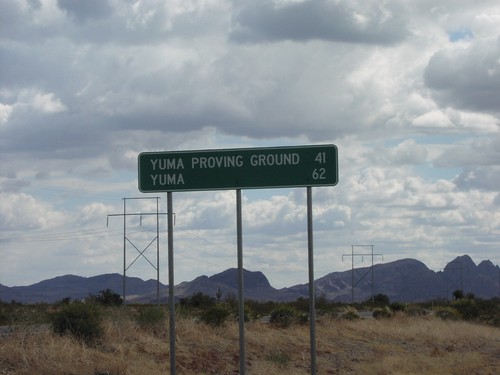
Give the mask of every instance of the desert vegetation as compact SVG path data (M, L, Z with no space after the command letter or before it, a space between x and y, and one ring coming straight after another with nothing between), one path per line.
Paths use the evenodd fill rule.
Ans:
M374 303L350 305L331 303L321 298L317 301L316 345L318 374L500 374L500 300L483 301L462 297L449 303L436 301L425 304L392 304L380 295ZM169 374L169 340L167 307L154 305L122 305L113 295L101 292L101 298L89 298L84 303L66 299L57 304L22 305L14 302L0 304L0 374L87 374L92 375ZM237 302L235 298L217 299L198 294L180 301L176 308L176 365L178 374L237 374L239 369ZM245 335L247 374L310 374L308 300L300 299L289 303L247 301L245 308Z

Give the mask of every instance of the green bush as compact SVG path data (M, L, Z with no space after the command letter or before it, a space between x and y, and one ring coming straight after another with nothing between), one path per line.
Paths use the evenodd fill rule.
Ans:
M422 306L415 304L410 304L405 306L404 311L408 316L412 316L414 317L418 316L422 316L426 314L425 310Z
M101 290L100 293L96 297L97 302L105 306L121 306L123 303L123 298L118 294L112 291L112 290L108 288L109 289Z
M276 307L276 303L272 301L265 301L245 300L245 308L249 307L248 308L250 315L251 319L257 319L262 316L269 315L271 311ZM237 309L239 305L235 304L235 309Z
M491 317L486 323L493 326L500 328L500 316L493 316L495 317Z
M231 313L222 305L216 305L211 308L203 312L200 317L201 321L213 327L218 327L223 325Z
M485 323L495 326L500 327L500 298L494 298L489 300L477 299L474 300L475 303L480 312L479 320Z
M340 313L340 317L343 319L349 320L353 320L360 319L360 317L358 311L353 307L348 306Z
M297 316L297 311L293 307L287 306L282 306L273 310L270 315L270 323L277 326L284 328L288 327L296 322Z
M393 314L391 310L387 306L383 308L381 307L375 308L372 312L372 316L375 318L389 318L393 316Z
M480 314L480 311L475 301L473 300L463 299L459 299L461 300L453 301L452 303L452 307L459 311L460 314L464 320L472 320L478 318Z
M303 313L299 313L296 319L298 323L304 325L308 323L309 321L309 314Z
M96 305L79 302L75 302L62 307L61 310L53 314L52 319L52 328L54 332L61 335L66 334L70 334L77 339L82 341L87 344L94 344L103 334L101 313Z
M190 296L184 298L180 298L179 304L183 307L197 308L204 309L208 309L214 306L216 302L215 298L209 296L202 293L203 292L199 292L193 294Z
M452 307L446 306L439 306L434 309L434 312L435 316L440 318L444 320L460 320L461 316L458 310Z
M405 308L405 305L403 303L399 302L394 302L389 305L389 306L393 312L403 312Z
M387 295L380 293L373 296L373 301L375 305L380 306L384 306L389 305L390 301L389 297Z
M0 325L10 325L10 319L9 315L5 312L4 311L0 311Z
M163 308L159 306L150 306L142 309L139 313L136 319L137 323L143 328L153 328L161 324L165 321L166 316L165 312Z
M43 304L22 304L15 302L9 303L0 303L0 325L17 326L26 326L38 324L45 324L50 321L48 311L50 309L50 305L42 303Z

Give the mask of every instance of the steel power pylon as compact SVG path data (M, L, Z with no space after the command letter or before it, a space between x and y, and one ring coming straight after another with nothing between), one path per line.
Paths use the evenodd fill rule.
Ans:
M159 289L160 281L159 274L160 270L159 255L159 233L160 229L159 224L159 219L160 215L165 215L168 213L159 211L159 201L160 197L145 197L141 198L122 198L123 202L123 213L117 214L107 214L107 227L109 223L109 217L119 216L123 216L123 292L122 290L124 304L126 304L126 272L141 256L157 271L157 304L160 304L160 293ZM140 225L142 225L142 216L156 216L156 235L142 251L127 237L127 216L140 216ZM144 200L147 199L156 199L156 212L127 212L127 201L132 200ZM127 242L137 251L138 255L127 266ZM153 243L156 243L156 265L149 260L145 253L149 249Z
M447 281L446 299L448 300L450 292L453 288L452 294L457 289L464 293L463 276L463 271L464 269L462 261L457 260L449 263L449 264L446 268L450 274L449 278L443 269L443 274ZM456 271L458 271L458 276L455 275Z
M351 302L354 303L354 289L361 281L365 281L367 284L371 285L372 295L372 302L374 302L374 271L373 273L374 257L377 256L381 256L383 261L383 254L380 253L376 254L373 252L374 248L374 245L351 245L351 254L344 254L342 257L342 261L346 257L351 257L352 272L351 281ZM371 265L365 273L362 273L358 270L354 268L354 257L361 257L362 261L365 256L371 257ZM354 247L371 247L371 253L354 253ZM360 278L355 282L355 272ZM371 282L366 279L371 273Z

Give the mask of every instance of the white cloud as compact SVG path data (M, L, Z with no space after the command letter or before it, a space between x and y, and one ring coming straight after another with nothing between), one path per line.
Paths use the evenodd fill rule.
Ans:
M447 128L453 125L447 115L441 110L435 109L431 111L423 114L413 119L412 124L419 127L425 127L431 129L438 127Z
M92 224L96 222L100 222L107 214L113 213L113 209L110 205L106 205L100 202L91 203L84 206L80 211L81 211L78 216L78 220L81 225L85 225Z
M33 98L32 104L34 108L42 112L47 113L56 113L65 111L67 109L64 105L59 99L55 98L53 93L43 94L37 93Z
M8 120L12 112L12 107L13 106L1 103L0 104L0 125L3 124L7 123Z
M435 159L435 165L442 167L454 167L461 166L467 168L472 168L484 166L499 166L500 162L500 136L497 135L486 138L478 138L472 141L466 142L462 142L446 149L442 154Z
M500 35L500 7L496 6L498 7L494 8L487 13L481 13L474 16L471 27L473 33L476 37L481 38L488 38L496 35Z
M354 243L373 243L386 261L415 256L438 265L463 252L498 263L499 216L492 207L498 207L499 145L499 8L496 0L473 2L464 0L383 2L321 1L273 1L262 3L223 0L126 2L122 1L6 1L0 14L2 73L0 77L0 150L1 238L13 238L29 228L39 236L82 231L86 234L63 235L72 239L0 244L8 253L12 270L2 270L0 283L9 285L23 275L23 283L64 273L94 274L120 270L121 223L105 228L106 214L121 212L122 197L137 197L137 153L147 151L334 143L339 147L339 184L333 188L314 189L315 238L318 274L348 268L340 256ZM277 287L306 281L306 206L304 190L244 191L244 235L245 263L249 268L267 270ZM185 280L235 266L235 192L220 192L175 194L177 261L179 279ZM130 220L141 246L151 228ZM38 266L28 253L31 246L41 248ZM140 203L136 208L150 211L152 202ZM136 272L147 272L147 264Z
M37 201L34 197L23 193L2 193L0 201L0 223L3 230L10 230L25 231L32 230L49 229L60 226L63 224L66 217L65 213L56 211L46 203Z

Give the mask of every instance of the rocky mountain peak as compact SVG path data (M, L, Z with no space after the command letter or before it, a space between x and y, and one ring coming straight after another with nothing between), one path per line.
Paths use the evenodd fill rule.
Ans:
M243 275L245 288L270 287L271 286L267 278L262 272L258 271L250 271L243 269ZM231 268L227 270L215 275L209 277L210 281L227 285L237 285L238 279L238 270L235 268Z

